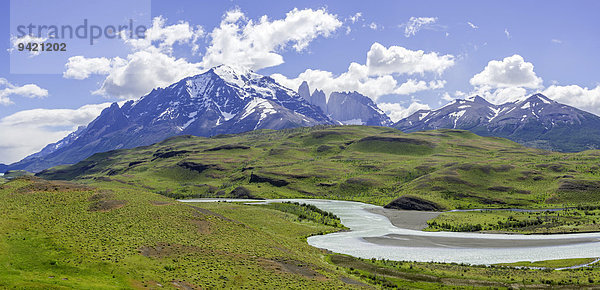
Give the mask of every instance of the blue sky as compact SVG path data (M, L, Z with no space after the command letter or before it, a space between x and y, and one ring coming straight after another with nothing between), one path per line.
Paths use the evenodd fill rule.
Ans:
M600 17L600 1L381 1L373 3L362 1L198 1L169 0L103 1L105 7L85 7L85 1L61 0L38 11L29 7L30 14L18 14L8 1L2 1L0 30L4 48L0 54L0 100L0 162L16 161L65 135L77 126L88 122L108 103L141 96L149 87L163 86L179 77L198 72L221 61L235 63L242 59L268 55L268 61L256 61L249 64L261 74L272 75L285 85L294 86L302 79L325 90L356 89L373 99L396 120L419 108L438 108L452 99L477 93L496 103L515 100L538 90L559 101L600 114L600 76L597 72L600 65ZM161 17L161 36L150 44L136 50L120 39L101 39L93 46L67 41L70 51L62 56L46 53L25 59L33 64L26 75L11 73L11 56L16 57L11 40L15 24L35 19L45 23L60 21L76 24L86 18L101 25L133 17L150 28L152 18ZM223 26L224 17L238 13L244 15L230 24L240 28L256 25L265 14L266 27L276 29L278 20L290 29L270 34L261 28L241 42L259 47L254 51L239 52L237 57L227 57L227 53L211 55L207 48L216 45L215 29ZM176 60L181 67L167 77L156 76L166 69L142 67L146 74L134 71L135 58L139 61L145 51L144 60L156 63L162 58ZM123 85L119 69L141 74L128 85ZM183 35L179 31L190 33L178 41L161 46L169 35ZM219 40L241 39L239 34L222 33ZM291 13L307 22L299 24L286 17ZM399 58L414 58L409 62L382 63ZM406 82L412 82L412 89L400 88ZM15 5L42 0L24 0ZM367 54L371 51L373 56L368 65ZM168 30L176 24L182 30ZM75 55L83 58L68 60ZM349 71L352 62L358 64Z

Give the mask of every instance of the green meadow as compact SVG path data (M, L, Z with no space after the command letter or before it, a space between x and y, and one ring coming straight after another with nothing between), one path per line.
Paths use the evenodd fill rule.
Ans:
M259 205L236 203L181 203L174 199L216 197L239 198L315 198L349 200L385 205L402 196L410 196L443 210L483 208L528 208L533 209L574 208L557 212L518 213L505 211L459 212L444 213L430 222L429 230L471 230L499 232L539 233L597 231L600 201L600 150L566 154L528 148L502 138L486 138L461 130L440 130L406 134L390 128L357 126L319 126L276 131L266 130L207 138L187 136L174 137L150 146L99 153L77 164L55 167L33 176L24 176L0 181L0 288L87 288L149 288L210 289L233 288L438 288L442 286L492 288L591 285L600 280L600 272L593 266L565 271L517 269L521 264L486 267L449 264L397 262L359 259L330 253L307 245L306 237L345 229L336 216L306 205L290 203ZM572 264L578 261L546 262L550 265Z

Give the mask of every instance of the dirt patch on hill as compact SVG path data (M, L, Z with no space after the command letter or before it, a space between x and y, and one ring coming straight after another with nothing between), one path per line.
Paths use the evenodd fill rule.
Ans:
M194 171L201 173L206 170L210 169L223 170L219 165L211 164L205 164L194 162L186 161L182 161L175 164L178 166L182 168Z
M174 204L172 202L162 201L150 201L151 204L155 206L162 206Z
M424 211L439 211L443 209L443 207L431 201L426 200L418 197L410 196L403 196L396 199L384 206L384 208L391 209L411 210Z
M318 139L330 136L338 136L343 135L339 132L333 131L315 131L310 133L310 137L317 139Z
M19 188L13 192L23 194L38 192L52 192L79 191L89 191L94 189L87 186L69 182L65 181L50 181L42 179L38 177L30 176L23 176L25 177L20 177L14 180L26 180L31 183Z
M263 267L267 269L276 271L277 272L290 273L304 276L304 277L316 279L326 279L326 277L319 273L313 270L313 266L299 261L294 260L274 259L276 260L269 259L259 258L258 263Z
M227 145L218 146L213 148L205 149L204 152L218 151L222 150L226 150L245 149L250 149L250 146L231 144L225 144Z
M180 289L188 290L201 289L200 287L185 281L175 280L171 281L171 283L175 288Z
M143 246L137 250L142 255L146 257L160 257L158 258L165 257L174 256L187 253L194 252L200 252L203 250L199 247L195 246L189 246L177 244L165 243L159 243L153 246Z
M261 200L264 198L260 198L253 195L250 190L244 187L240 186L239 186L230 192L230 196L234 198L245 199L254 199Z
M106 212L123 207L127 204L127 201L121 200L99 200L94 202L89 206L88 210L94 212Z
M390 137L374 136L371 136L360 139L358 142L377 141L385 142L400 143L406 144L419 145L431 147L435 147L436 146L432 143L427 141L417 139L400 137Z
M261 183L265 182L277 187L282 187L288 185L289 183L288 181L281 179L274 178L266 176L256 175L258 174L251 173L250 179L249 182L252 183Z
M211 232L210 222L206 220L192 220L191 223L197 226L198 230L199 233L204 234L210 234Z
M152 161L153 161L160 158L161 159L170 158L183 155L185 154L192 153L191 151L185 150L168 150L162 151L164 150L159 150L153 154L153 158Z
M565 180L560 183L559 187L559 191L569 191L590 192L600 192L600 181L577 180Z

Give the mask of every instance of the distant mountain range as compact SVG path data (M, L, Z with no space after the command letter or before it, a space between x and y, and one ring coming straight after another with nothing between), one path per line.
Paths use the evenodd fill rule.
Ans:
M525 100L499 105L492 104L478 96L463 100L457 100L437 110L419 111L394 124L386 114L368 97L355 92L333 92L327 97L323 90L316 89L311 93L307 82L302 83L296 92L279 84L273 79L239 67L222 65L195 76L186 78L165 88L159 88L135 101L129 101L121 107L116 103L107 108L94 120L86 126L82 126L58 142L48 145L40 151L10 165L0 166L0 173L9 170L24 170L35 172L58 165L76 163L98 152L149 145L176 135L212 136L222 134L231 134L260 129L280 129L323 124L334 125L348 124L376 126L391 126L407 132L446 128L469 130L479 135L504 137L531 147L570 152L600 148L600 117L553 101L540 94L534 95Z
M590 113L554 101L541 94L534 94L526 99L499 105L495 105L478 96L467 99L458 99L447 105L437 110L421 110L394 124L393 127L407 132L445 128L450 128L468 130L482 136L493 136L506 138L531 147L567 152L573 152L600 148L600 117Z

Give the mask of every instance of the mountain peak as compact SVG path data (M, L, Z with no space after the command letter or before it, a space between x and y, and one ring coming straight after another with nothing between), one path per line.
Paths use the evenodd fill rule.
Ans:
M212 71L216 75L223 79L226 82L238 85L240 87L244 86L249 80L254 79L260 78L263 76L253 72L250 68L245 67L236 65L227 65L223 64L212 68L208 71Z
M306 100L309 101L311 96L309 87L307 82L305 81L303 81L299 87L298 90L298 94Z
M480 96L479 95L475 95L467 98L465 100L475 103L480 104L486 104L486 105L490 104L489 102Z
M557 102L555 101L550 99L544 95L540 93L537 93L529 97L522 101L521 102L521 103L528 102L535 103L539 103L552 104Z

